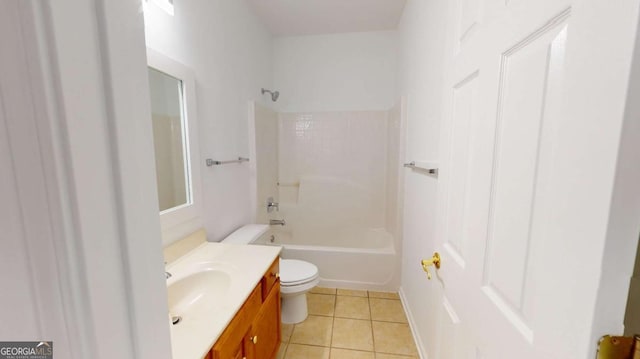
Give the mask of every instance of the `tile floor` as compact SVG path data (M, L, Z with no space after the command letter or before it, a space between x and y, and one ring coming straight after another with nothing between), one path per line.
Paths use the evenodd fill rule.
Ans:
M403 359L418 358L416 347L397 293L348 290L316 287L307 294L309 316L304 322L294 325L282 325L282 343L277 359Z

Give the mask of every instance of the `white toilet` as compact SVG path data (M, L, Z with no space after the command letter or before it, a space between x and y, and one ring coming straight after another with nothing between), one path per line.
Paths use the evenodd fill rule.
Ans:
M306 293L319 283L319 277L318 268L314 265L308 262L299 260L280 258L280 265L281 294L282 300L282 322L286 324L292 324L299 323L305 320L308 314Z
M318 268L314 265L308 262L299 260L280 258L280 279L282 303L281 307L282 317L282 322L286 324L292 324L299 323L305 320L308 314L306 293L319 283L319 275ZM223 240L224 243L248 244L255 242L267 233L269 229L269 225L261 225L253 224L241 227Z

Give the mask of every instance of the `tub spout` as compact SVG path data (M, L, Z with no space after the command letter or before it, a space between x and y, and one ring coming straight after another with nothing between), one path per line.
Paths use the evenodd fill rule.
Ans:
M284 226L286 223L284 219L282 220L270 220L270 225L277 225Z

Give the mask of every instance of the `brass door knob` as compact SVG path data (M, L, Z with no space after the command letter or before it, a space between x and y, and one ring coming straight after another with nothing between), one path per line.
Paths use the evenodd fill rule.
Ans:
M429 270L429 266L435 266L436 269L440 269L441 263L441 258L438 252L435 252L432 258L428 259L422 259L421 263L423 270L427 273L427 277L430 281L432 277Z
M256 336L251 337L250 339L253 344L257 344L258 340L258 337Z

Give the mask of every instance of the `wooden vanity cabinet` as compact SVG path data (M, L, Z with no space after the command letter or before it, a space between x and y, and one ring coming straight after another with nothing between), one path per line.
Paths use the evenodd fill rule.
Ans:
M256 341L249 344L253 353L249 352L247 358L266 359L274 358L277 353L281 341L280 318L280 285L278 281L272 288L269 294L264 302L260 311L253 322L250 331L252 340L257 339Z
M281 339L280 284L278 272L278 260L277 258L266 273L217 341L209 353L204 359L271 359L276 357L280 345Z
M262 282L262 298L264 302L266 299L271 290L276 283L279 283L279 259L276 259L267 271L263 277Z

